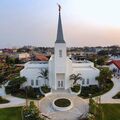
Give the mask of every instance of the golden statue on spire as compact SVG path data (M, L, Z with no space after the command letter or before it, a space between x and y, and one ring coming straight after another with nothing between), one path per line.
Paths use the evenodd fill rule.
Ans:
M61 10L61 5L57 3L59 9L59 13Z

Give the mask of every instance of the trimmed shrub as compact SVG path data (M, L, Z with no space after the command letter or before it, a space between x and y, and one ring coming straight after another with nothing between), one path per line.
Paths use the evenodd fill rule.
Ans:
M41 90L45 93L49 93L51 91L51 87L50 89L47 85L43 86L42 85Z
M78 93L80 90L80 85L76 85L72 87L71 86L71 90L74 92Z

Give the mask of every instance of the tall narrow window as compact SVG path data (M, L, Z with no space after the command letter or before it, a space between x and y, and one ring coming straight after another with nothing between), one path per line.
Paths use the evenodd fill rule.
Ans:
M87 84L89 84L89 79L87 79Z
M82 82L83 86L85 84L85 80L83 78Z
M59 57L62 57L62 50L59 50Z
M36 80L36 86L38 86L38 80Z
M34 80L31 80L31 86L35 85L34 84Z
M58 87L60 87L60 81L58 81Z

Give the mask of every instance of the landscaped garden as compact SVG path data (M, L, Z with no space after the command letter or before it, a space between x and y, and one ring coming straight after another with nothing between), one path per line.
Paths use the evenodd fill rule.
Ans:
M91 119L94 120L119 120L120 118L120 104L102 104L101 106L100 104L100 109L99 110L93 109L96 110L96 114L95 117L96 115L95 119ZM102 111L100 111L101 108Z
M111 81L112 77L112 73L108 68L104 68L100 70L100 76L95 79L98 80L99 85L98 86L96 85L92 85L85 87L83 86L81 90L81 92L79 96L84 98L88 98L91 93L91 95L92 97L101 95L107 92L112 89L113 85L113 82Z
M44 118L41 118L39 115L40 111L39 110L34 104L33 101L32 103L31 101L29 106L22 107L24 108L20 107L16 107L6 108L0 109L0 120L44 120Z
M8 86L6 86L5 90L6 88L6 93L9 94L10 94L17 97L31 99L39 99L45 95L42 95L39 89L40 88L33 88L30 86L26 86L28 87L21 88L21 86L25 81L26 83L26 78L24 77L18 77L13 79L9 82Z
M32 100L30 103L30 105L26 106L24 106L22 111L23 119L24 120L45 120L43 116L40 116L40 114L39 107L38 109Z
M19 91L15 93L12 94L13 96L21 98L23 98L27 99L25 98L29 99L36 100L40 99L44 97L44 95L42 95L42 94L39 89L40 88L33 88L30 86L26 89L19 89Z
M11 57L6 56L6 58L3 58L6 60L0 61L0 85L1 83L5 83L5 82L10 80L18 76L19 76L20 70L24 68L20 66L16 66L17 62L18 64L17 59L9 58Z
M103 104L101 105L102 109L103 119L102 120L119 120L120 116L120 104ZM20 107L17 107L13 108L8 108L0 109L0 120L22 120L21 113L22 108ZM101 120L99 118L94 119L97 120Z
M94 101L91 97L89 100L89 110L88 117L87 115L88 120L119 120L120 116L120 104L101 104L101 102L99 98L97 101Z
M105 89L101 89L99 86L95 85L91 85L87 87L82 87L81 92L79 96L83 98L89 98L89 94L90 95L93 97L101 95L107 92L112 89L113 85L113 83L114 82L110 81L106 83L106 88Z

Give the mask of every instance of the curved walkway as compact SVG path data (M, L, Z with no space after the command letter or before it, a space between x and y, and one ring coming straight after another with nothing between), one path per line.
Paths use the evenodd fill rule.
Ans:
M9 102L9 103L4 104L0 104L0 108L6 108L11 107L24 106L25 104L25 99L23 99L11 96L12 95L9 95L2 97L10 101Z
M120 99L113 99L112 97L118 93L119 91L120 93L120 79L118 79L114 77L113 79L112 77L112 80L114 84L113 88L108 92L101 96L101 103L120 103Z
M69 94L70 93L55 93L53 94L52 94L40 100L39 105L40 110L42 113L43 114L49 117L53 120L78 120L78 119L81 115L85 115L88 111L88 103L84 100L77 96ZM70 99L73 103L74 106L70 110L62 112L60 111L56 111L52 106L53 99L54 101L56 98L60 98L63 97Z
M58 116L62 113L60 112L56 113L56 111L51 107L51 103L55 98L64 96L71 99L74 103L74 108L67 112L67 113L65 111L65 114L68 114L75 113L75 117L76 115L77 117L77 113L79 113L79 115L83 113L84 113L84 108L86 112L88 105L88 99L85 99L85 100L77 96L69 94L70 93L54 93L46 97L39 101L40 103L40 108L41 112L45 113L46 114L51 116L55 116L54 112L55 113L59 115L56 116ZM103 95L101 95L101 103L120 103L120 99L113 99L112 97L117 94L120 90L120 79L114 78L112 80L114 84L113 88L109 91ZM4 104L0 104L0 108L6 108L11 107L24 106L26 101L27 100L23 99L11 96L12 95L8 95L3 97L11 102ZM39 104L37 103L36 103L37 105ZM74 117L74 114L72 114L73 115ZM76 112L77 110L78 112Z

